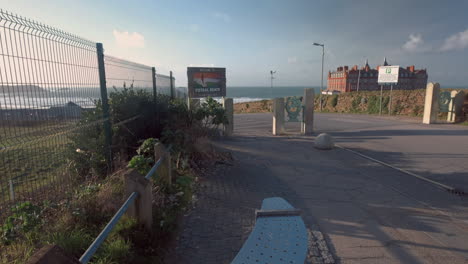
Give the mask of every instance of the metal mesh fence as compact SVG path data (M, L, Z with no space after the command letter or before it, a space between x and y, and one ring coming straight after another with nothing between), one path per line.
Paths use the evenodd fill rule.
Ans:
M171 83L170 76L162 75L160 74L156 74L156 80L157 92L160 94L171 96Z
M0 154L0 210L2 214L15 200L50 199L70 184L66 170L66 163L63 152L68 142L67 133L76 129L75 124L81 113L93 105L93 98L99 95L99 87L95 43L77 37L59 30L4 12L0 10Z
M132 87L138 89L143 89L147 90L151 92L153 91L152 68L148 66L136 63L129 61L106 55L104 58L106 74L106 80L108 91L112 92L113 89L118 90L125 87Z
M81 133L85 128L80 120L86 113L95 109L97 101L103 97L100 91L106 91L101 85L96 43L22 17L0 10L0 220L8 214L8 210L12 204L18 201L32 200L37 201L56 199L71 187L72 180L69 168L70 164L66 154L70 149L70 135ZM110 92L128 87L146 90L152 94L155 80L158 92L171 96L171 82L168 76L158 75L153 78L154 69L147 66L105 55L104 62L107 90L104 95L106 99ZM107 119L104 114L85 126L103 126ZM130 121L125 119L116 121L112 126L121 126Z

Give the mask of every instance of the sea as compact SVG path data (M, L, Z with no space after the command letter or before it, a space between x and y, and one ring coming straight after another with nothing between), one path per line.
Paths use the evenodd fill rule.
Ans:
M226 97L233 98L234 103L238 103L247 102L257 101L274 98L292 96L303 96L305 88L314 88L316 94L320 94L320 87L308 86L284 86L264 87L247 86L243 87L227 87L227 93Z
M50 93L44 93L39 97L40 93L36 93L35 96L22 96L18 94L11 95L11 94L0 93L0 109L23 109L32 108L36 109L47 108L55 106L62 106L70 102L72 102L84 108L93 108L95 100L100 98L99 91L98 89L82 89L83 91L77 93L78 89L69 93L74 95L72 96L67 96L68 91L61 91ZM236 87L227 87L227 93L226 97L233 98L234 103L249 102L281 97L294 96L300 96L304 94L304 88L313 88L316 94L320 94L320 87L314 86L280 86L268 87L250 86ZM448 86L453 89L466 89L468 86ZM222 98L216 98L218 101Z

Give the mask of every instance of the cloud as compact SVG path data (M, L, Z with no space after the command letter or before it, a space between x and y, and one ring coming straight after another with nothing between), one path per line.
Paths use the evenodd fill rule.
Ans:
M199 32L200 28L198 24L190 24L189 26L189 30L194 33L195 33Z
M418 52L425 51L428 49L424 47L424 41L421 34L410 34L407 42L403 44L402 48L404 51L411 52Z
M227 23L231 21L231 17L228 14L220 12L216 12L212 14L215 19L219 19L222 20Z
M442 51L446 51L461 50L468 47L468 29L462 32L459 32L447 38L444 42L440 49Z
M295 57L288 57L287 62L288 60L288 64L293 64L297 62L297 57L293 56Z
M131 33L124 31L113 30L113 34L117 45L121 47L128 48L144 48L145 45L145 41L144 36L139 33L135 32Z

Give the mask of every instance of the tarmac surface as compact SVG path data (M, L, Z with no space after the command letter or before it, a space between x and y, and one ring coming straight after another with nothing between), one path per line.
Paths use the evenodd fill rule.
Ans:
M229 139L215 142L218 148L233 153L233 163L220 165L201 179L195 208L184 218L174 250L168 263L230 263L251 231L254 221L254 210L260 207L262 199L274 196L283 197L294 206L303 210L303 219L312 232L321 231L336 262L347 263L468 263L468 196L455 195L427 182L362 157L341 148L325 151L313 149L314 136L298 136L299 124L287 124L288 135L275 137L271 135L271 114L235 114L235 135ZM315 114L315 126L317 133L326 132L332 134L340 145L423 176L451 185L467 189L468 143L468 127L449 125L421 125L417 119L402 119L359 115ZM314 263L330 263L329 259L321 258L323 251L310 260Z

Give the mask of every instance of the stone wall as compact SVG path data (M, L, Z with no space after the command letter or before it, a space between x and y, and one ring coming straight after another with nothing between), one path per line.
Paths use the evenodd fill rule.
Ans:
M380 91L361 91L359 92L350 92L337 95L322 95L323 101L323 112L379 114L380 98ZM417 116L423 117L426 89L420 89L418 90L395 90L392 92L391 113L394 115ZM256 113L271 112L271 100L264 100L262 101L243 103L238 103L234 105L234 109L235 113ZM383 101L382 114L388 114L390 103L390 90L383 90ZM315 94L315 111L320 110L319 99L319 95ZM468 104L468 90L464 90L467 95L465 104ZM438 116L441 118L447 113L443 113ZM455 90L453 89L440 89L443 90Z

